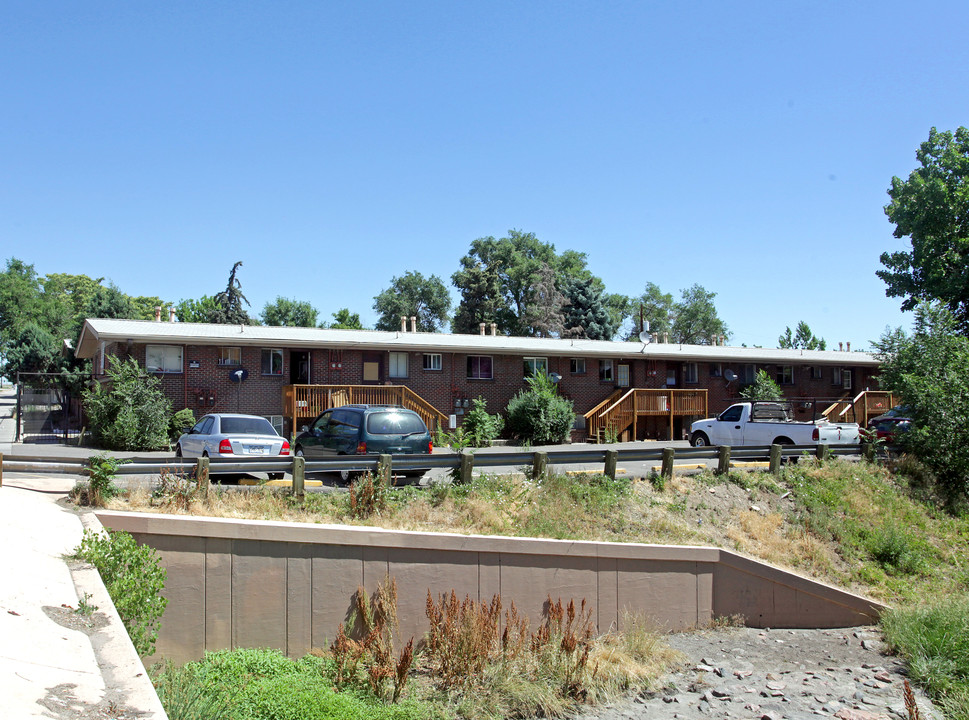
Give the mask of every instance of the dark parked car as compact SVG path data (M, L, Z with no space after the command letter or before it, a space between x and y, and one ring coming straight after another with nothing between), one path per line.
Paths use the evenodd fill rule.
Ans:
M908 415L909 407L899 405L885 413L869 420L867 428L870 432L875 432L877 438L884 440L887 444L892 445L897 443L899 434L908 430L911 425L911 419Z
M430 454L433 450L431 436L425 423L416 412L395 406L381 405L347 405L322 412L309 426L304 426L294 442L295 455L315 459L340 455L369 455L380 454L403 455ZM352 471L341 471L341 475L345 481L352 475Z

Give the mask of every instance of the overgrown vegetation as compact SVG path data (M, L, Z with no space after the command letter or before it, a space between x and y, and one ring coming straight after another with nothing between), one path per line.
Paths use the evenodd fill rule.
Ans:
M753 383L740 391L741 398L748 401L773 401L783 399L783 392L780 387L768 373L761 368L757 372Z
M506 409L506 427L511 436L533 445L562 443L568 441L575 418L573 403L559 395L557 386L546 372L539 372L525 379L529 389L520 391L509 402Z
M598 703L629 691L649 689L678 658L641 617L623 614L623 632L595 637L592 609L587 603L547 599L543 620L535 631L513 605L505 611L499 594L489 602L459 601L454 591L434 599L429 590L425 608L431 627L422 651L416 651L413 637L401 644L397 624L397 586L389 577L370 596L360 587L352 600L353 611L329 649L315 649L299 660L290 660L277 651L244 649L206 654L203 660L179 668L166 664L154 679L170 719L275 720L282 718L392 718L396 720L462 718L481 720L511 717L560 716L581 703Z
M185 430L194 426L196 422L193 411L189 408L183 408L172 415L169 425L169 440L174 443Z
M96 507L103 507L108 500L117 496L121 491L114 483L114 479L119 467L128 461L104 454L98 454L89 458L89 479L87 483L78 483L72 490L71 496L78 504Z
M159 380L140 368L134 357L122 361L110 355L106 370L107 380L84 392L83 399L85 410L90 420L95 441L102 447L114 450L153 450L167 448L171 409L170 403L161 389Z
M882 617L882 624L890 648L904 657L908 662L912 678L924 686L941 706L946 718L953 720L966 720L969 716L969 599L963 598L926 606L918 606L891 610Z
M168 600L160 595L166 578L166 571L160 567L155 550L145 545L139 545L130 534L123 532L113 532L101 534L87 530L83 533L80 545L75 549L75 557L90 563L97 569L139 655L144 657L152 654L157 635L159 622Z

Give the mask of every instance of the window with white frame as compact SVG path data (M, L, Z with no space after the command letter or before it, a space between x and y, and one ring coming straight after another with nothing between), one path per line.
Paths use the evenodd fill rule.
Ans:
M842 388L848 390L852 389L852 371L848 369L843 369L841 375L842 373Z
M809 369L810 375L810 379L814 380L818 380L822 379L822 368L819 366L811 366Z
M601 382L614 382L613 365L613 361L610 359L599 360L599 378Z
M170 345L148 345L146 348L146 368L149 372L170 373L181 373L183 368L183 347Z
M787 365L777 365L776 381L778 385L794 385L794 375L793 366Z
M686 362L683 367L684 384L698 384L698 370L697 363L693 362Z
M548 363L547 358L541 357L525 357L523 360L523 369L524 377L532 377L536 375L548 373Z
M423 369L426 371L438 371L442 370L442 355L438 353L425 353L423 356Z
M627 364L619 364L617 367L617 380L616 384L621 387L629 387L630 381L630 366Z
M234 366L241 365L241 348L237 347L221 347L218 364L222 366Z
M408 354L405 352L389 352L388 377L395 378L404 378L408 377Z
M586 362L585 358L570 358L570 374L586 374Z
M283 432L283 415L271 415L269 416L263 416L268 420L279 435L282 436Z
M283 349L262 348L261 353L261 371L262 375L283 375Z
M493 365L491 356L476 356L472 355L467 357L467 378L472 379L493 379Z

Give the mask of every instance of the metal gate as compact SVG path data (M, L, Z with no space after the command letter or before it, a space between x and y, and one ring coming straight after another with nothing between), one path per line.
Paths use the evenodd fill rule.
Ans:
M59 385L60 376L55 374L25 373L18 375L17 390L17 429L16 442L31 443L77 442L82 429L82 408L80 399Z

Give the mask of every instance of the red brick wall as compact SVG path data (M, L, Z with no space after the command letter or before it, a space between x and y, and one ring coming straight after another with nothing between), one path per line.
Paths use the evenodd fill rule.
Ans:
M248 379L240 385L229 380L229 374L240 366L219 366L220 346L186 345L183 351L183 372L157 374L174 410L189 407L198 415L210 412L238 412L262 415L281 415L283 410L282 388L290 383L291 362L289 349L284 349L282 375L263 375L261 369L262 347L241 347L242 367L248 371ZM407 378L388 378L388 354L383 352L383 383L405 385L449 416L456 412L455 401L485 398L489 412L502 412L514 394L526 387L522 356L493 355L493 379L467 379L467 353L441 352L441 370L423 370L423 352L408 352ZM740 381L728 383L724 377L710 377L711 363L697 362L697 383L686 384L684 362L639 358L621 361L630 366L630 386L660 389L666 385L668 372L676 373L675 389L707 389L709 414L718 414L739 396ZM585 358L586 373L572 374L568 357L548 357L548 370L561 376L560 389L573 402L577 413L582 415L615 391L620 359L613 358L613 381L599 381L601 358ZM832 384L833 365L823 365L821 379L811 379L808 364L794 365L793 384L781 386L788 398L808 397L833 398L856 395L867 387L876 390L875 369L846 365L852 372L851 391ZM315 349L309 350L312 384L362 384L364 351L355 348L341 351ZM646 421L638 434L642 437L668 438L670 425L665 418ZM134 344L129 353L144 366L146 345ZM127 345L109 345L107 352L122 356L128 355ZM723 371L728 368L742 374L743 363L718 363ZM755 369L765 369L776 379L778 370L775 364L758 364ZM680 437L687 421L678 421L673 436Z

